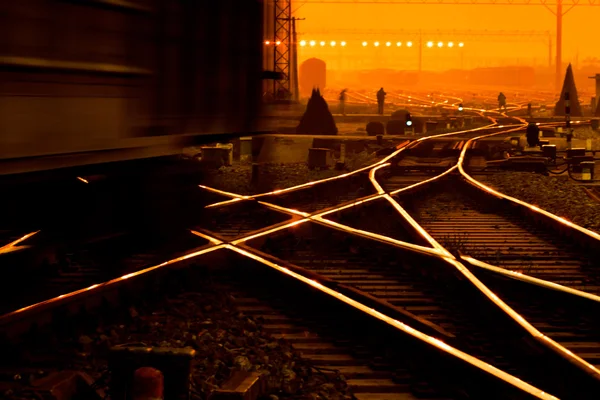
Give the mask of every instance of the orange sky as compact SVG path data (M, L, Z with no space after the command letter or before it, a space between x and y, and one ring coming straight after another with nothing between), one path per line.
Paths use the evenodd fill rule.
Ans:
M532 6L392 5L346 4L342 5L324 4L305 4L297 8L296 16L307 20L298 22L298 32L304 34L298 39L311 39L320 40L321 35L310 34L316 31L342 29L395 29L486 30L550 31L554 39L556 17L541 5ZM536 43L522 42L502 43L496 38L487 43L481 40L456 38L465 41L464 58L465 67L481 66L492 58L502 58L507 63L527 65L535 63L547 65L548 55L548 43L543 39ZM579 6L574 8L563 18L563 62L576 62L576 55L578 52L580 64L586 57L600 57L600 43L592 38L598 35L597 28L600 17L600 7ZM446 67L458 67L461 59L447 48L445 53L423 53L423 69L439 69L431 66ZM357 37L346 38L333 34L324 40L363 40ZM310 51L319 51L307 47L301 51L300 58L311 56ZM363 38L367 40L375 40L374 36ZM383 36L377 40L386 41L387 37ZM409 54L402 53L404 57L413 57Z

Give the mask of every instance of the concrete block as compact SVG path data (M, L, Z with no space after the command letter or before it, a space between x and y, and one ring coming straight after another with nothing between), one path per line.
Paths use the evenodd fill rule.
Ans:
M264 393L265 389L261 375L256 372L251 372L235 371L229 380L224 383L220 389L213 391L209 397L209 400L255 400Z
M218 143L217 143L216 147L224 150L225 152L225 157L224 162L225 160L225 165L229 166L232 165L233 159L233 144L229 143L224 144Z
M331 154L331 150L323 148L310 148L309 151L308 161L308 165L309 169L322 168L328 168L333 165L333 160Z
M306 155L308 151L313 145L313 137L270 137L265 137L259 153L258 158L255 162L266 163L278 163L282 164L289 163L301 163L306 162Z
M240 139L240 160L246 160L251 159L252 155L252 137L243 137L241 138Z

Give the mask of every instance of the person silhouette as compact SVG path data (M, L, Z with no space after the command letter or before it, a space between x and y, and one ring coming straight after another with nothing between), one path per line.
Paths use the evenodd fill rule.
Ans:
M340 104L340 110L341 114L345 116L345 103L347 95L346 96L347 89L343 89L340 94L339 98Z
M387 93L384 90L382 86L379 91L377 93L378 113L378 114L383 115L384 111L384 107L385 97Z
M539 127L536 123L532 122L527 126L526 133L527 142L530 148L538 145L539 143L539 137L540 129Z
M505 112L506 110L506 97L501 91L498 97L499 109L499 111L501 111L503 107Z

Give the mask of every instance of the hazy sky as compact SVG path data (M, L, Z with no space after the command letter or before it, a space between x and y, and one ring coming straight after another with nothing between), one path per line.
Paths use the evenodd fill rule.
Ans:
M554 51L556 17L542 5L530 6L402 5L388 5L346 4L342 5L322 4L305 4L297 9L296 16L307 20L298 22L297 32L305 34L300 38L319 40L321 35L314 35L315 31L342 29L395 29L486 30L551 31ZM600 57L600 44L596 38L600 13L600 7L576 6L563 18L563 62L576 62L576 54L579 53L579 62L590 56ZM493 57L505 59L518 60L523 64L534 62L547 65L548 55L548 42L543 39L537 42L521 42L503 43L496 38L487 43L481 39L464 38L465 46L465 59L483 59ZM435 59L430 52L429 59L424 55L424 64ZM373 35L364 39L376 40ZM340 37L336 40L352 40L347 38ZM333 40L333 35L323 39ZM453 63L446 59L443 64ZM383 35L379 40L387 40Z

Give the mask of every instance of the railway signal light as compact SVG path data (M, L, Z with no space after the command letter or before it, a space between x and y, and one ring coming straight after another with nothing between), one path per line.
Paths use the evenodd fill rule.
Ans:
M464 110L463 104L461 102L458 107L458 111L461 112Z
M405 122L407 127L412 127L413 124L411 115L409 114L411 113L407 113L405 117L406 122Z

